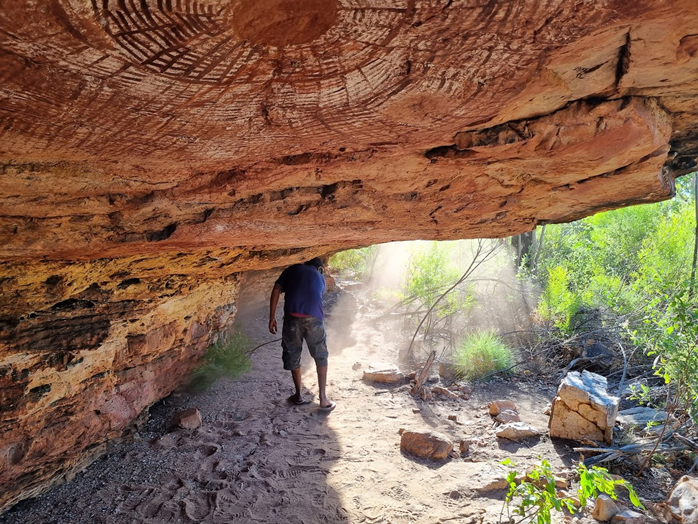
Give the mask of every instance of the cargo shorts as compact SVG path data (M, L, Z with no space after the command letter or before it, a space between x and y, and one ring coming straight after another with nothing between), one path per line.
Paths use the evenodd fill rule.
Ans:
M294 370L300 368L303 340L305 340L310 353L319 368L328 366L328 352L326 342L326 335L323 320L313 317L302 317L284 316L282 332L282 357L285 370Z

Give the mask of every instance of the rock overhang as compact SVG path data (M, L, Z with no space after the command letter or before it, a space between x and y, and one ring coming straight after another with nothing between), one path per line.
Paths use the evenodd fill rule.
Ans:
M616 207L671 198L675 177L695 169L698 152L698 46L696 1L520 2L377 0L144 0L136 3L111 0L6 1L0 12L0 363L3 457L1 484L17 486L0 497L0 507L40 491L55 478L80 465L143 410L182 381L204 349L231 325L242 271L268 269L335 250L395 240L503 237L531 230L539 224L568 221Z

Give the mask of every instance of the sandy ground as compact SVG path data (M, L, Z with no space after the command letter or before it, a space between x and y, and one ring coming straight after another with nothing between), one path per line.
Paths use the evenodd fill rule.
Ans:
M408 386L376 385L362 381L362 371L375 362L395 362L399 345L391 329L367 321L378 314L359 293L349 303L357 318L337 307L328 320L328 341L331 355L328 394L338 405L330 415L318 411L315 366L306 351L303 360L305 388L316 395L312 404L293 406L285 400L293 392L289 373L282 370L279 342L264 346L254 353L252 371L237 381L222 380L203 394L177 392L152 408L149 421L138 431L133 441L114 445L112 451L71 481L38 498L20 504L0 517L2 523L289 523L442 523L499 522L504 492L485 489L506 474L499 462L509 457L524 469L544 456L558 473L568 471L578 458L567 443L553 442L545 435L548 417L542 413L556 391L553 384L531 376L476 385L468 401L437 398L427 402L411 397ZM400 450L399 428L439 431L457 444L464 439L471 445L469 454L437 463L414 458ZM498 441L494 434L494 424L487 411L487 402L503 397L517 403L522 420L540 430L544 436L521 443ZM238 321L257 344L277 338L267 332L267 310L262 301L256 306L242 306ZM174 413L195 406L202 412L203 425L194 431L169 427Z

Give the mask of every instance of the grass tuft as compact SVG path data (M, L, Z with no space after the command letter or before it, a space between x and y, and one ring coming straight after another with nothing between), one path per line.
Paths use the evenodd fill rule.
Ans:
M511 349L497 336L493 333L488 331L480 331L468 335L454 355L456 366L468 380L476 380L481 379L491 373L508 368L513 365L513 357Z
M237 378L249 371L251 364L248 352L252 345L252 341L247 336L240 332L235 332L226 340L215 343L206 350L202 364L194 370L189 386L193 391L201 391L207 389L220 379L226 377L233 379Z

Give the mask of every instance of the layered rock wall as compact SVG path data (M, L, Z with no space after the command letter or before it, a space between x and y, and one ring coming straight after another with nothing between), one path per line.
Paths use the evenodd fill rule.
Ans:
M504 237L616 207L671 198L676 177L695 169L698 152L698 11L695 0L582 2L575 0L508 2L469 0L324 0L46 0L0 0L0 486L0 508L31 495L97 456L107 440L123 433L145 408L181 383L209 343L224 335L232 322L241 274L250 269L269 269L341 249L395 240Z

